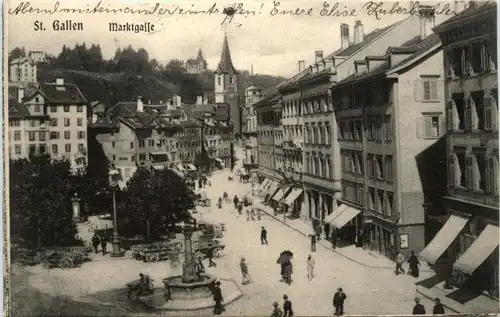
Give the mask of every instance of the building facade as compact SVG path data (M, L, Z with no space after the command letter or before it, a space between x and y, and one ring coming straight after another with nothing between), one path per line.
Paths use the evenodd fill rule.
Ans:
M63 79L57 79L55 83L44 83L37 89L25 96L22 88L18 89L18 100L9 100L9 121L10 155L11 159L26 158L30 155L48 154L55 159L65 159L69 161L74 172L87 165L87 110L88 102L76 85L64 83Z
M187 73L194 74L199 74L205 72L207 69L207 63L203 56L201 48L199 51L196 59L189 59L185 62L185 66Z
M446 81L445 90L447 122L446 126L447 180L447 193L444 199L445 209L448 214L448 219L436 236L420 255L432 263L443 262L452 276L454 283L482 291L486 290L493 296L498 298L498 243L499 239L498 216L499 201L498 116L497 59L496 2L473 6L435 28L443 43L443 59Z
M243 162L244 165L251 168L256 165L257 159L257 119L256 110L254 107L255 104L260 101L263 97L261 88L254 86L249 86L245 91L245 107L243 117L244 123L243 136L245 140L245 156Z
M10 69L9 78L10 82L17 83L32 83L37 82L37 66L35 62L31 59L26 57L15 59L10 62Z
M28 58L32 60L34 63L38 63L45 62L46 60L46 53L43 51L32 50L28 52Z

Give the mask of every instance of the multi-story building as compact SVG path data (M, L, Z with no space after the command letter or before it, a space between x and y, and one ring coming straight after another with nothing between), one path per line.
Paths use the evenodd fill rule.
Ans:
M201 48L199 51L196 59L189 59L185 62L185 66L187 73L194 74L199 74L205 72L207 69L207 63L203 56Z
M32 83L37 82L37 65L33 60L28 57L24 57L15 59L10 62L10 69L9 78L10 82L17 83Z
M76 85L64 83L63 79L57 79L55 83L43 83L39 88L24 96L24 89L18 88L19 97L17 101L13 100L12 105L9 109L9 124L12 136L12 148L10 153L12 159L23 158L37 154L49 154L56 159L66 159L70 162L72 169L76 170L85 166L87 161L87 101Z
M243 134L245 141L245 156L243 161L243 165L249 168L253 167L256 163L257 153L257 119L256 110L254 107L255 104L263 98L262 89L258 87L252 85L245 90L245 107L243 116L244 122L244 127Z
M336 83L332 88L333 106L339 129L338 137L341 159L341 206L331 215L333 226L341 228L355 219L351 224L352 234L361 228L365 234L361 237L369 249L374 250L391 257L400 252L406 254L411 250L418 252L425 246L425 213L433 213L432 207L440 209L440 201L445 189L443 182L445 154L444 141L445 111L443 93L444 72L442 65L442 47L438 36L432 33L431 29L434 25L434 8L421 6L418 11L422 24L420 28L422 33L399 46L391 46L383 54L354 61L355 73Z
M447 122L446 127L446 147L448 171L447 186L447 194L444 198L445 207L449 217L443 227L420 255L431 263L444 262L448 268L448 272L453 272L459 284L466 282L467 286L489 291L492 296L498 297L498 269L499 261L498 252L499 230L498 218L499 198L498 118L497 29L497 5L493 2L486 2L482 5L473 6L433 29L439 35L443 44L443 59L446 79L445 90Z
M28 52L28 58L32 60L34 63L38 63L45 62L46 60L46 53L43 51L36 50L32 50Z
M243 131L242 110L240 106L241 102L240 94L241 84L239 77L239 73L234 66L232 61L228 43L227 36L225 36L224 39L220 61L215 71L215 103L225 103L230 105L230 119L234 128L234 132L237 136L241 136Z

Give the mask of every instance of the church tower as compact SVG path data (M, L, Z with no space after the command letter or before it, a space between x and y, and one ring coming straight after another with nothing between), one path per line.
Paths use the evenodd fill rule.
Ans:
M239 78L239 74L233 65L229 48L227 37L225 34L220 61L215 71L215 103L229 103L231 120L234 125L234 133L241 136L242 130L242 112L240 107Z

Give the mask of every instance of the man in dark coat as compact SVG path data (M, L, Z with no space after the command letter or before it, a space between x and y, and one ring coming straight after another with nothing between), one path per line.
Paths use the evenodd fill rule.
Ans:
M329 223L325 222L324 225L324 229L323 227L325 234L325 239L328 241L330 237L330 227Z
M214 313L215 315L219 315L221 314L223 309L222 306L223 298L222 293L220 287L221 282L217 281L213 289L213 297L215 304L214 309Z
M309 235L309 236L311 240L311 252L316 252L316 235L314 234L313 234Z
M287 295L284 295L283 297L284 301L283 308L284 313L284 317L293 317L292 302L289 300Z
M267 232L264 226L262 226L261 233L261 244L264 245L264 244L268 245L267 236Z
M107 237L104 235L103 235L100 240L102 250L102 254L105 255L106 253L107 241Z
M339 316L344 314L344 302L347 297L342 288L338 288L338 291L334 294L333 303L333 304L335 308L335 315Z
M235 194L233 199L234 207L236 209L238 208L238 204L239 200L237 196Z
M425 307L421 304L420 303L420 298L418 297L415 298L415 303L416 303L413 309L412 315L425 315L426 313Z
M439 298L435 298L435 300L434 300L436 304L435 305L433 308L433 314L436 315L441 314L445 314L445 312L443 304L441 303Z
M409 270L412 276L418 278L419 276L419 267L420 263L414 252L415 251L411 251L411 255L409 259L408 260L409 266Z
M99 253L98 252L98 247L100 243L100 240L97 234L98 233L95 233L91 240L92 244L92 245L94 248L95 254Z
M334 226L331 231L331 238L332 248L334 249L336 248L338 233L336 228Z

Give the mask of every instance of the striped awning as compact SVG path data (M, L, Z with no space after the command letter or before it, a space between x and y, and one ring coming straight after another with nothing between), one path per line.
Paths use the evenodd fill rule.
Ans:
M349 206L344 204L338 207L331 213L325 217L324 222L327 223L331 224L335 218L336 218Z
M285 204L292 206L296 199L302 194L303 190L304 189L299 188L295 188L286 196L285 200Z
M279 189L271 199L276 200L274 201L280 202L280 201L286 194L290 190L291 186L288 186L283 188L283 187Z
M348 205L346 209L339 214L336 218L332 220L331 225L332 225L338 229L340 229L353 219L359 214L362 212L359 209L349 206Z
M454 263L453 268L468 274L472 274L493 252L497 248L499 244L499 227L494 225L488 224L474 241L470 247L466 250L458 260Z

